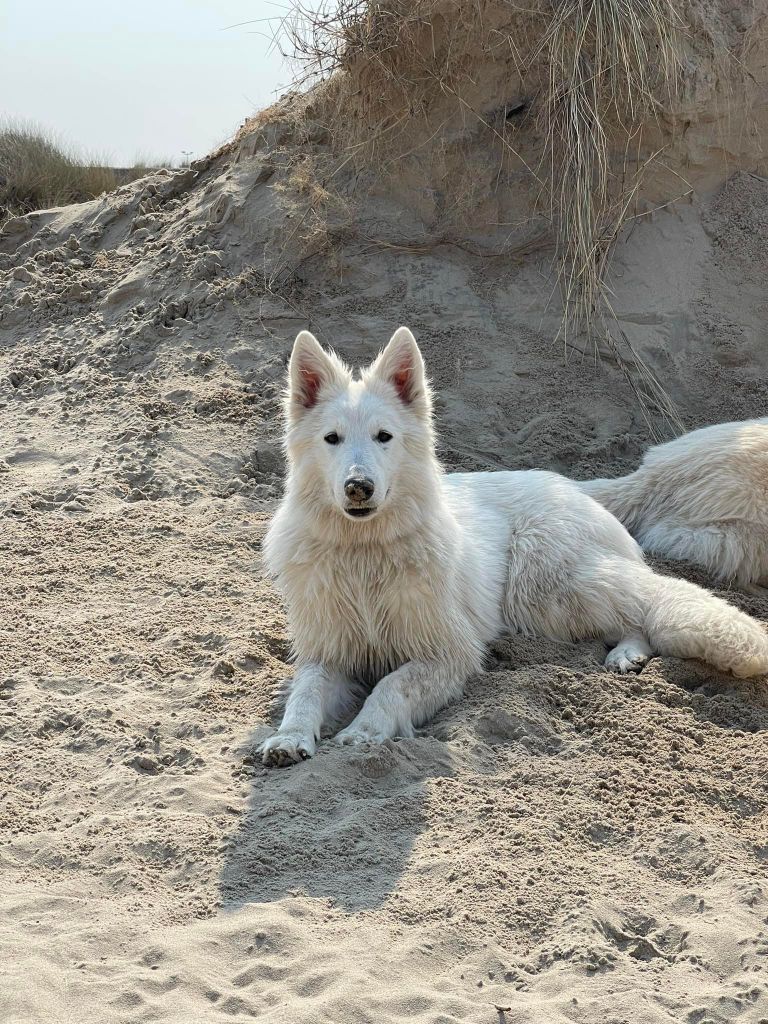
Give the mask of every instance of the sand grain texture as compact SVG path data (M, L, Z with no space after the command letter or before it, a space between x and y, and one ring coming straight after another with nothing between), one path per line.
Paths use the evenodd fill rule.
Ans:
M262 770L253 749L277 720L276 692L290 673L284 615L259 563L260 542L281 488L280 393L293 336L305 325L356 364L371 358L401 322L414 329L435 384L442 459L453 469L545 467L581 477L626 473L651 441L651 431L619 367L562 351L549 250L526 242L514 255L494 256L500 198L488 192L485 217L463 236L443 234L421 191L375 189L345 222L306 233L314 209L295 182L305 154L328 155L323 133L296 135L292 116L276 116L191 170L151 176L86 205L34 214L6 225L0 237L0 501L3 583L0 593L0 771L3 791L0 890L0 1019L4 1024L271 1021L575 1024L705 1024L768 1021L768 833L766 829L768 694L763 680L740 685L697 664L656 658L638 678L615 678L602 671L603 646L502 638L462 702L443 711L417 738L359 751L322 745L317 758L285 771ZM766 178L761 164L701 149L704 127L690 130L698 188L690 199L637 221L616 254L613 283L620 322L671 394L687 427L764 414L768 404ZM725 597L766 621L768 602L732 591ZM498 186L509 209L529 201L506 177ZM356 187L352 168L339 175L339 191ZM491 181L495 172L482 149L476 160Z

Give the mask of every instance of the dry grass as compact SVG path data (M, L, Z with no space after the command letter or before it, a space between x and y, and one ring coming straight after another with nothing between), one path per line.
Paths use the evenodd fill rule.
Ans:
M294 0L285 17L281 19L276 37L279 44L286 43L282 53L293 60L298 68L294 83L297 88L305 87L319 79L325 79L349 62L357 52L369 52L375 45L370 32L371 21L375 17L374 6L369 0L320 0L315 4Z
M117 169L106 166L104 160L86 156L62 144L54 137L35 125L11 121L0 124L0 219L42 209L90 200L103 193L111 191L131 180L141 177L162 163L141 158L133 168Z
M344 71L350 80L348 89L338 89L337 129L339 138L359 161L376 162L381 156L394 162L411 155L411 146L419 149L439 140L443 125L433 119L435 101L449 96L450 105L461 114L464 92L476 70L467 49L485 30L478 20L479 2L465 3L443 0L292 0L289 13L281 22L279 35L296 68L295 86L304 87L319 80L332 79L333 71ZM497 39L493 49L504 50L505 44ZM325 98L334 97L334 88L327 89Z
M643 125L656 116L661 100L669 100L676 90L681 63L675 41L679 25L673 0L567 0L553 5L540 42L528 59L532 62L541 57L548 71L548 87L538 116L547 141L552 209L557 213L567 321L588 330L602 307L609 249L625 220L641 184L642 172L628 175L627 169L637 157ZM619 142L626 156L617 168L611 156Z
M629 220L647 167L659 154L641 159L643 128L657 116L660 107L677 93L681 66L677 38L680 25L673 0L568 0L548 5L545 32L529 60L541 58L548 71L548 82L538 119L547 141L550 201L557 230L559 271L564 311L562 326L564 337L583 332L607 345L637 394L641 410L646 414L649 407L677 428L681 424L662 385L636 353L613 312L609 284L610 256L622 228Z

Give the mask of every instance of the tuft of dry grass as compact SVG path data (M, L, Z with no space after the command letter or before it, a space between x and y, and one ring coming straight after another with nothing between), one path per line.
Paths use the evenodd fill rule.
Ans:
M681 25L674 0L567 0L542 5L546 18L543 36L528 60L541 59L548 71L546 91L539 112L539 123L547 141L550 202L556 229L563 308L562 330L567 344L570 335L581 333L602 339L632 385L646 419L649 406L675 428L682 425L662 384L638 356L618 322L611 303L609 279L611 253L623 226L630 220L646 167L660 154L641 159L643 129L678 92L682 63L677 38Z
M89 200L147 174L150 170L164 164L142 158L133 168L117 169L105 165L104 161L82 154L58 141L55 137L38 126L16 121L0 122L0 219L29 212Z
M557 220L567 324L589 330L604 303L608 253L639 189L643 174L626 175L633 151L638 151L643 125L656 116L662 99L670 99L676 91L681 64L675 38L680 25L673 0L569 0L544 5L542 12L547 14L542 37L527 61L543 60L548 72L547 88L538 117L546 138L550 171L550 198ZM611 156L618 143L624 147L625 158L617 168Z
M340 89L338 119L347 130L345 142L375 161L380 153L387 153L394 161L410 154L398 154L394 142L400 135L413 143L412 123L420 121L425 131L431 130L427 116L434 100L449 96L460 111L463 85L472 80L475 69L467 49L484 31L478 3L459 3L452 0L291 0L289 12L281 21L276 37L285 42L284 54L292 59L296 68L295 84L298 89L325 79L334 85L334 72L342 71L352 79L351 92ZM354 108L355 117L350 120L344 103ZM504 6L504 0L492 0L491 6ZM432 123L433 139L440 135ZM331 87L325 96L334 94Z
M319 79L323 80L342 67L358 53L363 53L375 46L371 32L372 23L376 16L375 5L371 0L319 0L315 4L309 0L293 0L286 15L281 19L276 36L278 42L285 41L286 45L282 55L291 57L298 69L294 83L296 88L303 88Z

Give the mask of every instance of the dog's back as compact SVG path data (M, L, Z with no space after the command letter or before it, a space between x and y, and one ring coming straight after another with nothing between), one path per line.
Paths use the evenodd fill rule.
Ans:
M648 553L695 562L723 580L733 580L744 586L768 580L768 417L705 427L649 450L637 471L623 478L579 482L580 489L600 502L623 522Z

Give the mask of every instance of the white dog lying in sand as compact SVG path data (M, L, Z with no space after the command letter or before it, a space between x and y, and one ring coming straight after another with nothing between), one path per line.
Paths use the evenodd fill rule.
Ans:
M627 528L647 553L697 564L722 581L738 585L753 592L768 586L768 418L705 427L649 450L636 472L620 478L579 482L579 488L609 509Z
M324 725L347 713L363 687L374 685L353 722L335 736L338 743L354 744L413 734L415 728L460 694L467 678L482 669L486 645L504 631L520 631L570 641L596 636L611 646L605 666L619 672L638 671L653 653L700 658L742 677L768 672L768 636L760 624L692 583L657 575L644 563L640 548L616 518L569 480L550 472L526 471L443 475L435 454L430 395L421 354L410 331L401 327L375 362L356 379L336 356L325 352L309 332L298 334L290 361L286 441L289 469L285 494L265 539L265 558L285 600L296 666L280 730L261 746L264 764L284 765L313 755Z

